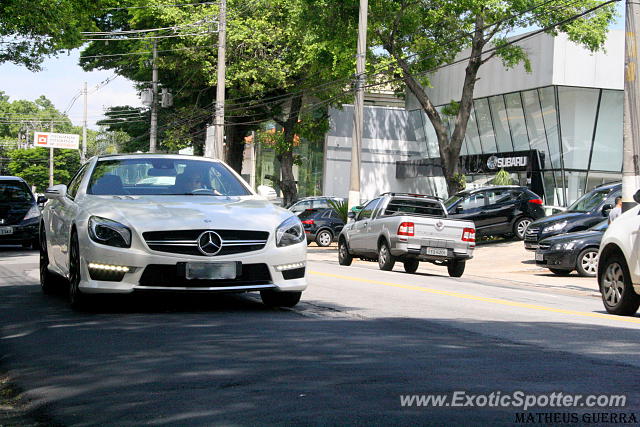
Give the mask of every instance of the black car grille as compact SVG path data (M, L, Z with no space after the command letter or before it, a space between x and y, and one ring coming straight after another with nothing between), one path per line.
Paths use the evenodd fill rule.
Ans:
M12 209L8 206L0 207L0 226L11 225L16 225L20 223L26 214L29 208L23 209Z
M139 286L154 287L183 287L192 288L215 287L254 286L272 284L272 279L266 264L243 264L241 274L234 279L216 280L204 280L194 279L190 280L186 279L185 272L184 263L180 263L175 265L157 265L153 264L146 267L139 281Z
M264 248L269 237L269 233L262 231L234 230L213 230L201 229L199 230L157 231L143 233L143 237L150 249L157 251L187 255L202 256L206 256L198 248L198 238L204 231L214 231L222 238L222 249L214 256L228 255L256 251Z
M531 226L526 229L524 240L530 242L537 242L540 229L537 227L531 227Z

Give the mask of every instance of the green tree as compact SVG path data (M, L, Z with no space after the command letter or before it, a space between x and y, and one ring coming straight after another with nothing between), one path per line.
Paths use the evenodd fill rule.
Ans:
M45 148L33 148L29 149L17 149L9 152L10 161L8 165L9 174L23 178L31 185L35 185L38 192L43 192L48 187L49 179L49 150ZM78 150L56 149L54 157L54 184L67 184L73 175L80 166L80 159Z
M57 0L53 2L49 0L1 0L0 5L0 58L0 63L9 62L24 66L31 70L36 71L40 70L40 65L44 57L55 54L63 50L79 47L83 42L82 31L96 31L96 20L108 13L108 8L125 2L118 0Z

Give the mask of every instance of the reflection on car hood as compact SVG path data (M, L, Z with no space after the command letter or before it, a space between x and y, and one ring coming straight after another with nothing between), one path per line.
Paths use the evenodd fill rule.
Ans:
M105 217L133 227L140 232L146 231L192 229L233 229L256 230L273 232L280 223L293 215L290 211L280 208L265 200L252 197L190 196L87 196L82 203L88 214Z
M581 231L569 233L562 234L546 238L541 240L540 245L545 243L551 245L559 243L563 243L571 241L581 241L590 240L595 243L599 243L604 235L604 231L593 231L587 230L585 231Z
M589 213L587 212L563 212L545 217L535 221L530 226L545 226L549 224L566 220L568 221L580 219Z

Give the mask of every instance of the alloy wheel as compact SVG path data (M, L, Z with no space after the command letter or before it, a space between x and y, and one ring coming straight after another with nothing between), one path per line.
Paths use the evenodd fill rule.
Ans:
M532 221L531 221L527 219L523 219L518 222L516 230L518 237L524 237L526 231Z
M582 267L584 271L591 275L597 275L598 251L590 251L585 253L580 261Z
M327 246L331 245L332 237L330 233L326 231L322 231L318 236L318 243L322 246Z
M624 273L620 264L616 262L609 264L605 272L603 280L604 294L604 300L606 304L613 307L619 303L623 296L625 284L624 281Z

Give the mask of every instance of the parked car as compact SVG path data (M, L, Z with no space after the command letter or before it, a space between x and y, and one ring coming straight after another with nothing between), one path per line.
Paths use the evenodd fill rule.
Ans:
M514 236L521 241L529 224L545 216L542 199L528 188L519 186L495 186L486 187L460 192L449 198L445 203L449 217L473 221L475 225L477 236L497 235Z
M403 262L405 271L413 274L418 268L420 260L440 265L446 265L450 276L459 277L463 274L467 260L472 258L475 245L475 231L473 223L465 220L449 219L445 208L440 200L429 196L399 193L386 193L367 203L358 214L349 213L355 220L345 225L338 241L339 264L347 266L351 264L354 257L372 261L377 260L381 270L392 270L396 261Z
M640 305L640 239L640 206L636 206L624 213L612 222L603 237L600 247L599 259L597 276L602 299L607 312L618 315L634 315ZM634 196L635 203L640 203L640 190Z
M568 275L575 269L579 275L586 277L595 277L597 273L598 254L600 243L604 234L608 227L608 219L587 230L563 234L547 238L540 241L535 257L537 265L546 267L554 274L563 276Z
M343 198L332 197L322 196L315 197L310 197L304 198L296 202L287 208L298 215L302 212L308 209L322 209L331 208L328 200L332 200L336 202L341 202L346 200Z
M297 303L306 287L305 269L306 257L305 233L298 217L255 194L239 175L221 161L190 156L134 154L95 157L84 165L74 176L68 186L58 185L47 189L48 202L43 211L40 226L40 278L43 291L47 294L56 288L56 274L69 280L69 298L73 308L84 306L88 294L129 293L136 291L260 292L264 304L276 306L293 306ZM131 169L150 176L176 176L176 185L165 185L156 181L142 186L129 182Z
M4 244L21 245L26 248L32 246L37 249L38 239L38 227L40 216L40 210L37 204L43 204L47 200L43 197L35 198L26 182L21 177L7 176L0 176L0 244Z
M325 247L329 246L340 233L345 224L338 214L334 209L308 209L297 215L303 224L308 244L315 241L318 246Z
M566 211L543 218L530 224L525 234L524 243L526 249L531 250L536 250L540 241L545 238L564 233L586 230L599 223L608 216L615 203L615 198L621 195L621 184L619 183L601 185L585 194L568 207Z

